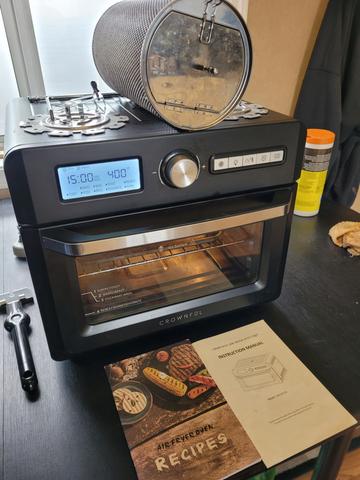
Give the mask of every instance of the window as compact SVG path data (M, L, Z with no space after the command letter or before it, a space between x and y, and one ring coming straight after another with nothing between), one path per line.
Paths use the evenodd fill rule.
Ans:
M20 96L42 96L46 94L51 96L84 94L90 91L90 80L96 80L101 90L107 92L112 91L100 78L93 61L92 54L92 36L96 23L105 10L118 1L114 0L0 0L0 5L8 39ZM6 62L2 61L6 68L2 70L1 75L6 75L4 80L0 75L1 85L7 85L7 90L12 89L7 93L7 97L17 95L7 44L3 41L4 33L4 26L0 24L0 53L3 58L2 48L6 48ZM239 9L246 19L248 0L230 0L233 5ZM4 89L0 94L4 94Z
M111 91L107 85L102 81L95 67L92 56L92 37L97 21L107 8L117 2L113 0L63 0L59 1L49 0L30 0L30 7L44 81L46 93L52 96L71 94L84 94L90 90L90 82L93 80L97 81L100 91Z
M0 136L4 135L5 121L5 113L7 102L18 95L18 91L10 54L7 40L2 16L0 11L0 87Z
M97 71L93 61L91 48L93 31L99 18L110 6L118 2L114 0L63 0L59 1L49 0L30 0L30 7L45 87L46 94L53 96L69 94L83 94L88 92L90 88L90 81L95 80L103 93L112 91L102 80ZM235 6L240 7L245 12L244 0L233 0L232 2Z

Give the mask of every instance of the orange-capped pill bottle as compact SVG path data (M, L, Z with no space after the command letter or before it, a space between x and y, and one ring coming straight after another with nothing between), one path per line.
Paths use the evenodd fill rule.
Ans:
M327 175L329 164L333 149L335 140L335 134L329 130L317 129L308 129L307 132L304 161L301 173L301 177L298 181L298 189L294 211L295 215L307 217L314 216L318 214L320 206Z

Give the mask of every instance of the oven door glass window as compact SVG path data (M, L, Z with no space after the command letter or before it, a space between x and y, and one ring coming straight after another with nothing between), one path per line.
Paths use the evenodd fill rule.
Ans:
M96 324L179 303L255 283L258 280L264 223L253 224L175 240L113 251L109 253L76 257L76 266L84 313L88 324Z

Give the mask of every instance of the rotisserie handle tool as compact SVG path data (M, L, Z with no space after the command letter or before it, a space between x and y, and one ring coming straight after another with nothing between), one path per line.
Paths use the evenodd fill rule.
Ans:
M27 393L33 393L37 391L38 387L38 382L29 342L28 335L29 332L30 318L28 314L24 312L23 305L29 303L33 303L33 299L32 292L28 289L23 289L8 293L0 294L0 312L8 314L4 324L5 329L10 332L15 348L19 373L22 387Z

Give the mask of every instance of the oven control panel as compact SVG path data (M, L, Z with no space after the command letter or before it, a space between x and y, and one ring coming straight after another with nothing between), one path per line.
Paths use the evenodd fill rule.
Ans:
M212 158L210 168L211 172L215 174L229 171L245 169L245 168L261 166L271 164L282 164L285 159L285 149L278 149L276 150L242 154L232 154L221 156L216 156Z
M198 158L188 151L184 150L182 151L174 152L168 155L161 164L160 173L160 180L167 185L176 188L186 188L192 185L198 178L200 171L200 167Z
M135 116L120 130L105 129L102 135L84 135L72 135L60 138L44 135L29 135L19 124L28 118L29 104L27 99L17 99L13 102L4 166L14 203L18 223L31 226L41 226L74 222L92 218L101 218L130 213L165 208L171 212L171 206L192 204L214 198L220 198L252 191L263 191L294 183L300 176L306 133L305 127L298 121L272 111L265 117L226 122L209 129L189 132L174 129L149 113L134 107ZM42 115L48 119L46 103L32 104L35 116Z

